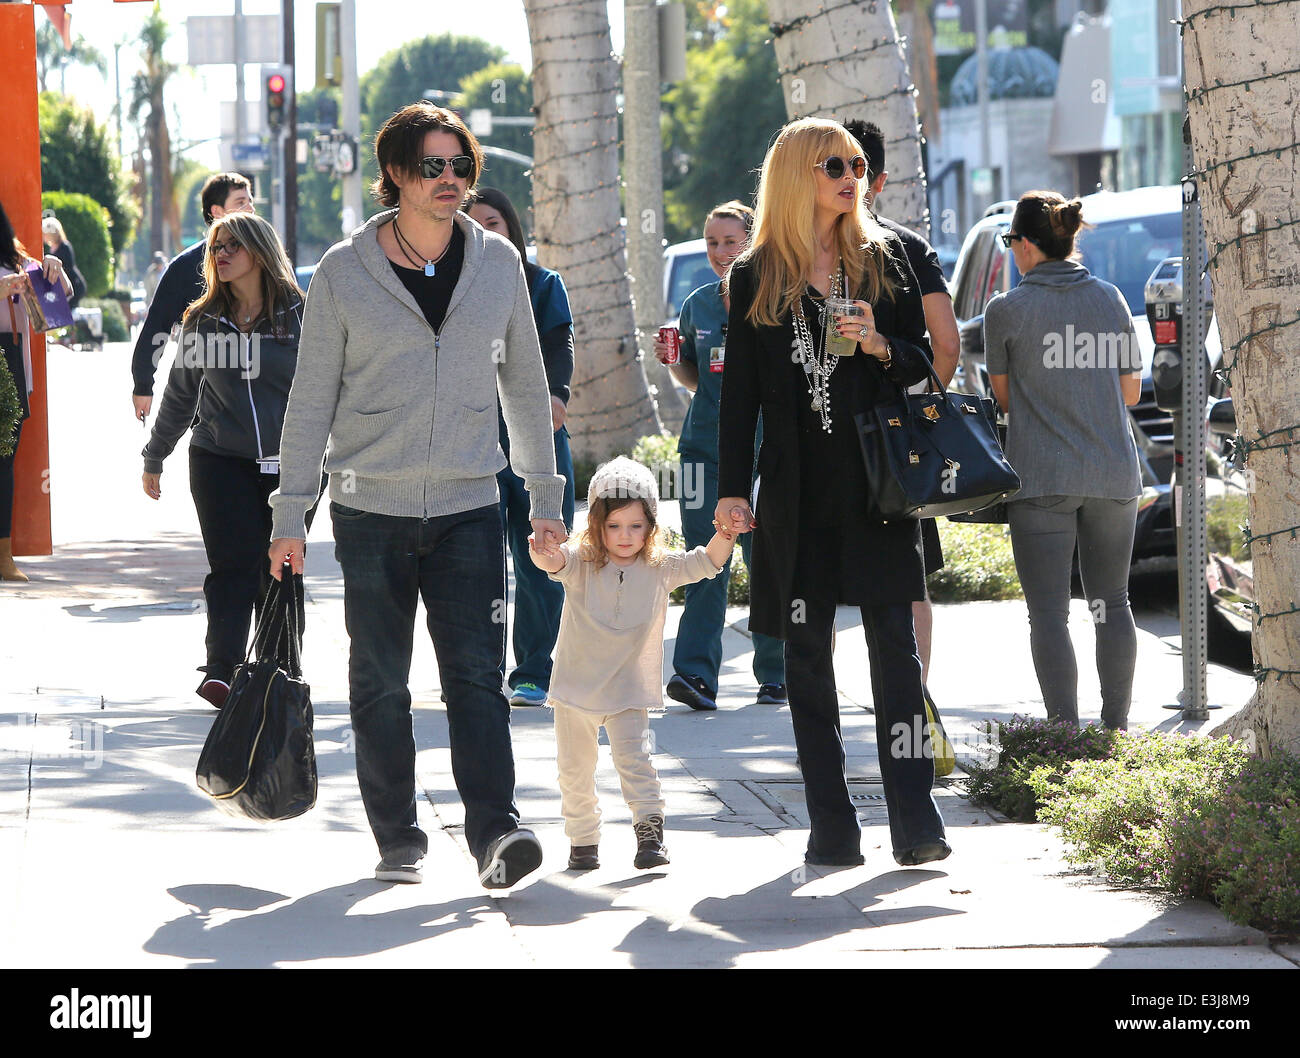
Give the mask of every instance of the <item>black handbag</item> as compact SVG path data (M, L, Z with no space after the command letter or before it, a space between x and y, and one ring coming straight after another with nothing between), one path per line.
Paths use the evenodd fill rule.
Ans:
M981 524L1008 524L1009 520L1008 502L1004 500L974 511L949 515L947 519L951 522ZM996 434L1000 447L1006 452L1007 425L1003 422L996 421L997 405L993 401L992 408L995 419Z
M312 731L314 720L309 687L302 679L297 618L303 579L286 568L267 593L252 646L232 678L230 692L216 719L200 754L196 775L198 785L221 810L235 816L262 821L286 820L302 814L314 806L317 795L317 774Z
M938 392L910 395L899 387L897 400L879 404L854 416L875 512L883 520L941 517L981 510L1014 495L1021 487L1020 479L1006 459L998 440L991 399L946 392L931 365L927 365Z

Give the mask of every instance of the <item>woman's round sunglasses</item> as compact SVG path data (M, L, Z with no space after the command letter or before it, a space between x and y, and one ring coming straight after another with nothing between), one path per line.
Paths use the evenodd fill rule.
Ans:
M842 178L847 170L851 172L855 180L862 180L867 174L867 161L864 156L859 155L852 158L846 163L844 159L838 156L829 157L822 162L816 163L815 167L823 170L830 179L835 180Z
M436 179L442 174L449 162L454 176L459 179L467 179L474 170L474 160L468 155L459 155L449 159L436 156L426 156L421 158L420 163L421 176L425 179Z
M235 257L243 248L242 244L232 239L225 242L215 242L211 244L209 248L214 257L220 256L229 257Z

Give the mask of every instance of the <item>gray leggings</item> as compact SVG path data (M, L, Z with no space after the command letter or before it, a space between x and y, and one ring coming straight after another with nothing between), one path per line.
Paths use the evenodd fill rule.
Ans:
M1067 626L1070 597L1072 558L1077 538L1081 577L1096 631L1096 660L1102 695L1102 722L1109 728L1126 728L1136 657L1136 632L1128 597L1128 581L1137 512L1137 499L1121 500L1056 495L1013 501L1008 506L1011 537L1017 570L1029 610L1031 650L1048 717L1078 722L1077 692L1078 670Z

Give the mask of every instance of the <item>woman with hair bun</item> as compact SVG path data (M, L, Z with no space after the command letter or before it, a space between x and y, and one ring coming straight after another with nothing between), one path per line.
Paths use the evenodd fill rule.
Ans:
M1077 723L1077 665L1067 628L1073 555L1077 541L1082 582L1095 622L1103 724L1112 729L1126 728L1136 656L1136 635L1127 589L1140 488L1136 449L1126 408L1140 399L1142 361L1127 304L1118 288L1091 275L1077 260L1076 237L1084 225L1081 202L1049 191L1030 191L1019 199L1009 231L1000 237L1011 250L1022 278L1018 287L989 301L984 318L986 361L993 393L1010 418L1006 455L1021 477L1023 487L1008 507L1013 552L1029 612L1031 649L1048 717Z

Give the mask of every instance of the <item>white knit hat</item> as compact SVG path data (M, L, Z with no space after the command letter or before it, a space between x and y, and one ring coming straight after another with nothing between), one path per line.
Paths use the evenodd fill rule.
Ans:
M590 480L588 495L589 505L599 498L638 498L644 500L651 515L657 517L657 509L659 488L653 473L643 465L623 456L619 456L599 467Z

